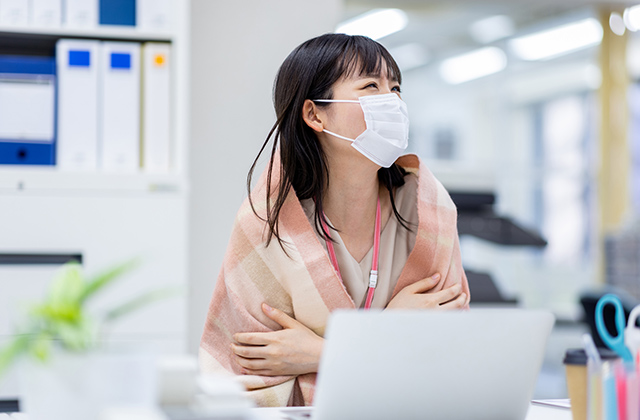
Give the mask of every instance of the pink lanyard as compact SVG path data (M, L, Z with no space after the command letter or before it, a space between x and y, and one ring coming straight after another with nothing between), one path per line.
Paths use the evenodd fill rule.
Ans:
M369 284L364 309L370 309L373 299L378 277L378 269L379 247L381 232L381 210L380 201L378 197L377 203L374 242L372 266L370 273ZM340 279L342 279L332 240L331 242L329 239L326 243L330 259ZM322 221L323 227L327 235L329 231L324 221Z

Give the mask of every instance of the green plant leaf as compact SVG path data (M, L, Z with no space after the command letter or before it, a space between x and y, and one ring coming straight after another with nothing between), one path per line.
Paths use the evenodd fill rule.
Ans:
M30 336L26 335L20 335L15 337L12 341L0 350L0 377L13 362L20 356L28 351L30 342Z
M171 287L169 288L159 289L145 293L130 301L120 305L107 312L104 318L105 322L109 322L135 311L154 302L162 300L166 298L179 295L183 292L182 288Z
M93 336L92 331L87 320L81 318L80 322L72 323L56 323L54 331L54 336L59 336L63 346L69 350L80 351L90 348L93 343Z
M86 284L82 293L79 298L79 302L82 303L117 278L136 267L140 264L140 260L137 258L128 261L106 271L98 275L92 279Z
M56 275L51 285L47 302L53 312L63 314L71 314L78 305L79 300L85 288L84 282L79 264L75 262L71 262L64 265Z
M46 332L41 332L35 340L31 343L30 348L31 352L35 358L45 363L49 358L52 344L52 338L50 334Z

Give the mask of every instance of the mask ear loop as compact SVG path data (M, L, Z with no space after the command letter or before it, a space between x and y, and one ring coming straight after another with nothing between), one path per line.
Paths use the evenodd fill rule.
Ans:
M325 129L323 129L323 132L327 132L326 133L338 138L348 141L353 142L355 141L355 139L351 139L344 136L342 136L338 134Z

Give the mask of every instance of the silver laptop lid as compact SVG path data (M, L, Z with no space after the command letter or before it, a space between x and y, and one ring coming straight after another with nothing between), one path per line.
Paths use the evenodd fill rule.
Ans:
M524 419L534 390L536 379L541 367L546 342L555 319L550 312L513 309L476 309L466 312L402 311L338 311L332 315L327 330L326 341L320 366L316 391L314 420L362 419L416 419L477 420Z

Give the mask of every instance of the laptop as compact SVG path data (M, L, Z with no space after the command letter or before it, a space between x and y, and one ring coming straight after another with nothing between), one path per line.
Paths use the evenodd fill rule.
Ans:
M327 328L326 341L319 369L314 405L311 415L312 420L393 419L466 420L516 420L525 418L543 360L546 342L554 323L554 317L550 312L516 309L473 309L466 312L400 311L336 311L331 317Z

